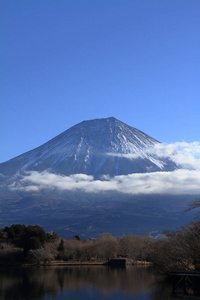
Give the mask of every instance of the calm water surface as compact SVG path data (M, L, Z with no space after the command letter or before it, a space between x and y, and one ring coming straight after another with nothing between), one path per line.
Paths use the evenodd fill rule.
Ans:
M112 268L101 266L96 267L94 266L87 267L85 266L77 267L30 267L6 269L0 269L0 300L37 300L41 299L46 300L67 300L65 299L82 300L91 299L100 300L104 299L109 300L127 300L131 299L140 300L145 300L149 299L156 300L166 300L171 299L171 286L163 283L154 273L152 269L148 268L142 268L130 267L126 269Z

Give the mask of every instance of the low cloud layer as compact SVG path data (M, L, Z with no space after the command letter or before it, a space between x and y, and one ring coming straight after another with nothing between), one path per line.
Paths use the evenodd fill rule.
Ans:
M43 189L49 189L47 190L57 189L61 191L71 191L80 190L86 192L115 191L130 194L195 194L193 195L200 194L200 171L194 170L178 170L171 172L159 172L140 174L135 174L116 176L112 178L106 176L101 180L94 180L92 176L81 174L66 176L50 173L46 171L41 173L35 171L27 172L27 174L16 186L12 185L10 189L25 190L23 191L37 192Z
M145 152L161 158L168 158L174 161L178 165L180 166L180 169L170 172L155 172L142 174L140 173L126 175L116 176L112 178L106 175L100 180L94 180L93 176L82 174L77 174L66 176L58 174L54 174L48 171L41 172L41 173L34 171L27 172L25 176L17 183L14 183L9 187L13 190L20 190L34 192L38 192L41 190L48 190L57 189L60 191L74 191L78 190L86 192L114 191L123 193L132 194L191 194L195 195L200 194L200 142L196 142L192 143L178 143L166 145L158 144L153 149L149 149ZM125 154L124 156L128 159L134 159L136 158L135 154Z

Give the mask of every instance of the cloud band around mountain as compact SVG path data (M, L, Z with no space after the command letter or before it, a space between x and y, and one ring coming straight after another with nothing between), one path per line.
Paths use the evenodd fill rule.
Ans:
M200 194L200 171L196 170L176 170L172 172L159 172L140 174L133 174L117 176L110 178L108 176L103 178L103 180L94 180L93 176L82 174L78 174L67 176L52 173L45 171L40 173L36 171L27 172L27 175L15 186L13 185L9 188L16 190L21 190L31 192L38 192L43 189L51 190L53 189L57 189L61 191L71 191L80 190L86 192L90 192L113 191L130 194L193 194L195 195Z
M30 192L38 192L43 189L48 190L57 189L61 191L74 191L78 190L91 193L91 192L112 191L130 194L193 194L195 195L200 194L200 144L198 141L193 143L178 143L165 145L161 144L157 144L153 149L148 149L145 153L157 155L157 157L170 158L181 168L174 171L168 172L135 173L133 174L110 177L106 175L102 176L101 180L95 180L93 176L84 174L76 174L68 176L52 173L46 170L42 172L32 171L27 172L19 182L15 183L9 187L13 190L20 190ZM128 159L135 159L135 154L122 154ZM112 153L111 155L121 155Z

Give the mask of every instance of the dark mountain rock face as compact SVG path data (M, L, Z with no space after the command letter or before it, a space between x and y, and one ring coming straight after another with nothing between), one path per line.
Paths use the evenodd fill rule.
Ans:
M80 123L72 127L43 145L8 161L4 163L0 164L0 173L8 176L23 175L25 171L35 170L40 172L49 169L53 172L66 175L81 173L91 175L97 178L104 174L112 176L119 175L124 175L132 173L141 173L159 171L168 171L176 168L174 163L166 159L162 160L155 155L146 153L150 148L159 142L142 132L112 117L105 119L97 119ZM132 159L127 155L133 155Z

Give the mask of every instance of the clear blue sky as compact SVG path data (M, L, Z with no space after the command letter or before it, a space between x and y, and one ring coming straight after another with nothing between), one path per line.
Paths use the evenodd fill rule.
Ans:
M167 143L181 141L199 141L200 123L200 0L41 0L1 0L0 5L1 46L0 51L1 68L0 89L0 163L36 147L83 120L113 116L128 124L141 130L159 140Z

